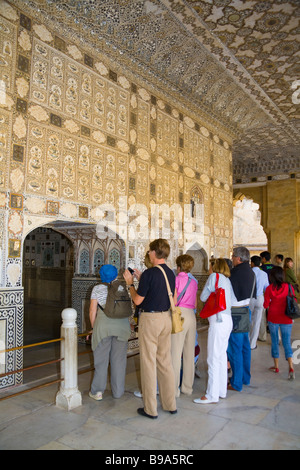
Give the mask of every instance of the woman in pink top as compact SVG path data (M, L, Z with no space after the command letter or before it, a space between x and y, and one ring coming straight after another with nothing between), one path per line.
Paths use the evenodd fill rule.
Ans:
M191 395L193 391L193 387L195 371L195 365L194 360L195 352L196 322L195 309L197 305L197 295L198 285L196 281L188 274L194 266L194 259L189 255L185 254L180 256L176 259L177 271L176 284L177 300L188 284L186 291L178 301L177 305L181 307L182 315L184 319L183 328L182 332L172 335L171 339L172 343L172 359L175 378L175 396L180 397L180 391L185 394ZM180 383L181 357L183 362L182 365L183 371L181 389L179 389Z
M284 282L284 270L280 267L276 266L270 271L269 276L270 285L266 289L265 293L264 308L268 308L268 322L271 338L271 353L274 360L274 366L269 369L275 373L279 373L279 340L278 333L280 327L282 338L282 342L285 352L285 356L289 366L289 379L293 380L295 377L293 366L293 351L291 345L291 336L293 321L285 313L287 303L288 287L288 283ZM292 286L292 291L294 294L294 290Z

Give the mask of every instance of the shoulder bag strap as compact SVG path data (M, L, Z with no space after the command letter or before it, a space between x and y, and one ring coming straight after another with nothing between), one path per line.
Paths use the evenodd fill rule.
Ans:
M109 291L109 286L110 288L112 284L110 283L102 283L102 284L107 286L107 287ZM104 312L104 308L98 303L98 307ZM107 296L108 296L108 290L107 292ZM107 297L105 298L107 299Z
M160 269L162 272L165 278L166 283L169 297L171 306L172 311L173 310L175 310L175 306L173 297L167 276L164 270L160 265L156 265L156 267Z
M191 282L192 279L190 277L187 283L184 288L178 296L177 299L177 305L179 302L184 296L186 292L188 287Z
M250 300L251 300L253 296L254 290L256 283L256 277L254 274L254 281L251 294Z
M216 277L215 288L215 292L218 288L219 274L220 273L216 273Z

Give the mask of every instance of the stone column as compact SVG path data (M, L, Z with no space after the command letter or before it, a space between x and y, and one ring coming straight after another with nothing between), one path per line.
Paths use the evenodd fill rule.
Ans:
M62 318L63 322L61 328L61 337L65 339L61 343L61 357L65 359L61 363L61 377L64 379L61 383L60 389L56 396L56 406L64 409L68 411L82 405L82 399L81 394L78 388L78 344L76 320L77 314L76 310L71 308L67 308L62 311Z

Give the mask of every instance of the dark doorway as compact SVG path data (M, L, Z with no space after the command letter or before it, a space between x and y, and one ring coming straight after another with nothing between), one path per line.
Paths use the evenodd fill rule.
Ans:
M23 244L23 275L24 297L24 345L38 343L60 338L61 313L64 308L71 306L72 281L73 273L73 244L66 236L48 227L39 227L28 234ZM24 349L24 367L58 358L59 354L60 342L47 345L43 345L32 348ZM30 375L32 381L32 373L24 372L24 380L26 384L26 377Z

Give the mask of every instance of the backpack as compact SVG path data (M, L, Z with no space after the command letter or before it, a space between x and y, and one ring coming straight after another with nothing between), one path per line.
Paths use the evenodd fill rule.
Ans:
M130 298L126 287L126 283L121 281L116 281L109 284L108 287L108 293L105 308L100 307L103 311L107 317L117 319L129 317L133 314L131 302L131 298Z

